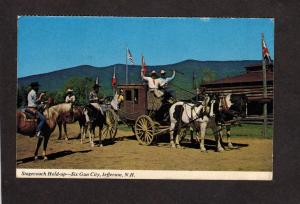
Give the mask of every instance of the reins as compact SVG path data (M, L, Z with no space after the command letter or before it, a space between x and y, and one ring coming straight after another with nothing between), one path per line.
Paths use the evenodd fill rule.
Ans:
M188 103L184 103L183 106L186 105L190 106L191 108L191 117L189 117L186 111L187 118L188 116L189 121L188 123L184 123L182 126L182 114L184 110L184 108L181 110L180 115L180 119L178 127L179 131L182 128L186 127L192 124L196 124L194 122L200 118L204 117L206 115L207 117L207 114L203 114L202 116L201 111L200 109L199 115L196 111L196 116L197 117L193 118L193 111L196 106L195 104L191 105ZM204 108L204 111L205 113L208 103L204 103L204 106L203 105L202 109ZM171 131L170 129L169 131Z

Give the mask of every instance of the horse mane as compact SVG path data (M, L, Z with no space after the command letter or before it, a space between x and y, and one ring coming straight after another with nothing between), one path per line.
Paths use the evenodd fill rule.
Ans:
M225 98L228 108L232 106L234 103L232 103L231 98L232 94L230 92L229 94L225 96Z

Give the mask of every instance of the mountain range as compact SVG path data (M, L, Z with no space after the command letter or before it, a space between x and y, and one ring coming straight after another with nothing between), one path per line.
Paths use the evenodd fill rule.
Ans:
M214 74L214 78L217 79L240 74L245 72L245 66L260 63L259 60L228 61L208 61L186 60L174 64L151 66L147 66L148 73L154 69L158 72L162 69L166 70L168 76L172 75L172 71L174 68L177 72L176 76L170 86L180 92L184 89L191 91L193 87L193 74L198 84L200 78L203 77L203 70L209 70ZM56 91L62 88L68 79L75 77L89 77L94 79L99 78L99 82L102 86L104 94L108 95L112 92L111 81L114 68L116 69L117 84L125 84L125 76L126 64L116 64L111 66L101 67L96 67L88 65L82 65L41 74L34 75L18 78L18 87L24 86L28 86L31 82L36 81L42 84L42 89L49 91ZM141 65L128 65L128 73L129 83L142 83L140 76Z

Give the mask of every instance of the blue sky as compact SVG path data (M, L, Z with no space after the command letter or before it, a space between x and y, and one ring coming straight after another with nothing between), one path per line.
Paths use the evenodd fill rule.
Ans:
M274 20L267 18L263 19L201 18L167 18L103 17L53 17L23 16L18 18L18 77L48 72L85 64L99 67L126 62L126 47L129 48L134 58L135 64L141 64L141 57L143 53L147 65L159 65L175 63L186 59L207 60L254 60L261 59L261 35L263 31L272 59L274 59Z

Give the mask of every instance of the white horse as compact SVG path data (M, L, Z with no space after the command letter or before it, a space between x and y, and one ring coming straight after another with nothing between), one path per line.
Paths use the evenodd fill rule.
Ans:
M223 126L226 126L226 131L228 147L229 149L233 149L235 148L232 143L230 137L230 132L231 124L235 122L235 118L241 117L245 117L246 113L246 104L247 98L245 95L237 94L224 94L226 95L218 96L220 95L215 95L216 98L213 109L215 117L211 118L211 119L207 125L207 128L211 128L215 137L215 139L217 147L217 151L220 152L224 151L222 144L223 130ZM196 127L195 130L199 129L200 126L201 128L201 123L196 123Z
M209 121L209 118L214 116L214 111L213 109L215 101L208 96L206 96L204 101L196 105L191 103L177 102L171 106L169 111L170 117L170 140L171 146L180 148L179 139L178 134L182 126L194 126L196 129L196 122L200 124L200 131L201 135L200 140L200 151L206 151L204 144L206 129L207 125ZM176 140L176 146L174 143L174 135Z

